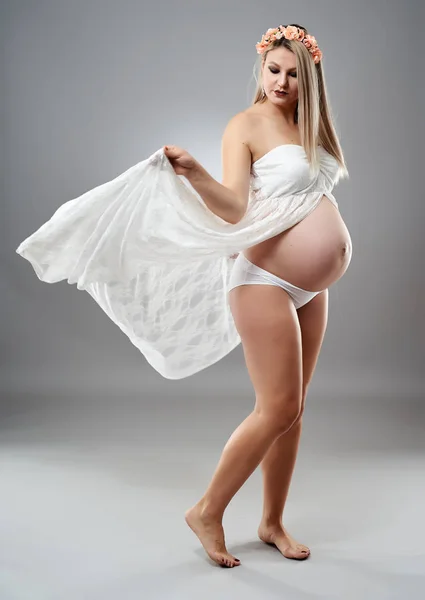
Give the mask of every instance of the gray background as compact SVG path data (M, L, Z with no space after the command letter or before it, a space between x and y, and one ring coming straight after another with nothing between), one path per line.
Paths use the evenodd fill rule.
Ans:
M353 257L346 275L331 288L328 329L309 395L304 436L290 500L296 536L314 547L305 567L265 554L256 543L241 541L238 558L253 557L253 571L237 569L209 591L221 597L304 597L348 598L399 598L424 586L423 537L417 493L423 493L424 357L424 194L422 186L424 135L423 3L399 0L295 2L238 0L159 2L95 0L16 0L1 2L1 262L2 342L1 357L2 539L7 542L2 598L44 598L135 598L148 589L150 598L190 598L216 581L193 535L185 530L181 515L203 492L227 437L252 408L254 393L245 368L241 346L211 368L179 382L162 378L90 297L64 282L49 286L38 280L30 264L14 252L19 243L46 222L61 204L114 177L164 145L173 143L189 150L217 180L221 180L220 137L229 118L252 102L255 44L269 27L292 22L307 26L324 53L324 67L333 115L351 176L333 190L353 241ZM234 512L234 535L245 535L250 502L259 510L261 485L257 471L239 494L245 503ZM146 533L146 514L161 509L161 536ZM126 487L102 489L103 476ZM86 577L87 552L98 569ZM311 591L303 590L305 568L310 569ZM183 566L171 562L187 552L190 558ZM201 572L204 577L189 586L190 577ZM79 574L72 578L66 567L71 563ZM376 563L388 551L386 567ZM368 535L378 522L377 538Z

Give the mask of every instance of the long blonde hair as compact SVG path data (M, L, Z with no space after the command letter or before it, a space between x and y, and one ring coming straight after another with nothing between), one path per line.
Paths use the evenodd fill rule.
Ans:
M309 163L313 169L318 169L320 165L317 147L319 143L328 153L334 157L339 165L337 180L350 177L348 171L338 137L333 123L330 105L328 100L322 61L315 64L308 50L302 42L281 38L273 41L264 53L259 56L258 66L258 80L254 73L257 84L252 104L265 102L267 97L263 91L262 72L262 67L269 52L279 47L285 47L296 55L298 90L298 100L295 113L295 122L298 123L302 146L304 147ZM308 34L307 29L297 24L289 24L304 30Z

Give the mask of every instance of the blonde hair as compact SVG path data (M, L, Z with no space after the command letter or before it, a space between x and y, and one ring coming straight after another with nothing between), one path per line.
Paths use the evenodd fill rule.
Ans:
M267 97L263 91L262 68L270 51L283 46L294 53L296 57L298 89L298 100L295 115L295 122L298 123L302 145L305 150L309 163L314 170L318 169L320 165L317 145L320 144L329 154L333 156L339 165L337 180L350 177L332 119L332 114L327 94L322 60L315 64L308 49L301 42L282 38L273 41L259 58L258 67L258 79L252 105L265 102ZM303 30L308 34L307 29L297 24L290 24Z

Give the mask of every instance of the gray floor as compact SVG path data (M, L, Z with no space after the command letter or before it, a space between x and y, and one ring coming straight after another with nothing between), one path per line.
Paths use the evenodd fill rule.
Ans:
M422 398L309 398L301 446L286 512L286 525L295 538L311 547L311 558L303 562L290 561L255 537L261 510L261 473L258 469L231 502L224 519L228 547L243 563L235 569L223 569L211 563L183 519L184 511L202 495L229 434L251 410L252 398L209 398L205 396L155 398L146 406L138 396L80 397L10 397L1 419L0 600L114 600L218 598L222 600L261 598L370 600L419 598L425 596L425 520L423 509L425 486L424 404Z

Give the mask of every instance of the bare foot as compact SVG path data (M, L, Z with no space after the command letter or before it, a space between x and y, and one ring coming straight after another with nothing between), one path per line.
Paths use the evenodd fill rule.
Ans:
M261 540L266 543L277 547L284 557L299 560L304 560L310 556L310 551L307 546L297 543L286 531L282 525L278 525L268 526L264 524L260 524L258 531L258 535Z
M185 512L185 518L186 522L199 539L208 555L212 560L221 566L230 568L240 565L240 561L236 558L227 552L225 545L224 531L220 521L213 519L202 512L202 508L198 504Z

